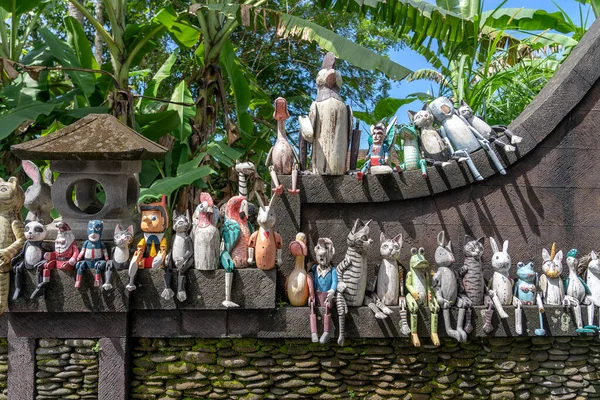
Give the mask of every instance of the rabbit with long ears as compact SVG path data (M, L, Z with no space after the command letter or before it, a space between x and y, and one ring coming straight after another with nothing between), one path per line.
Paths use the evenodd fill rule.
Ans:
M458 341L463 342L467 340L467 334L463 328L466 310L471 307L471 301L464 295L458 295L458 277L455 271L451 267L455 260L452 250L451 241L445 242L445 232L441 231L437 237L438 246L435 252L434 258L437 269L432 279L432 284L438 303L442 309L444 318L445 328L448 335ZM459 307L459 312L457 320L457 329L452 329L450 322L450 307L455 305Z
M24 207L29 210L26 219L31 220L43 220L47 224L51 223L52 219L49 212L53 209L53 205L51 195L51 186L53 182L52 173L49 167L44 170L43 178L38 167L31 161L27 160L23 160L22 165L24 172L32 179L33 184L26 189Z
M509 276L509 272L511 265L511 259L508 253L508 240L504 240L502 249L500 249L495 239L490 236L490 243L493 253L491 264L494 271L493 276L488 286L489 290L488 295L492 300L495 308L499 316L503 319L508 318L508 315L503 308L504 305L511 305L513 302L513 281Z
M276 215L272 206L275 196L272 197L268 205L265 206L260 196L256 196L260 205L257 221L259 225L259 230L253 233L250 237L248 243L248 263L253 264L255 257L257 268L264 270L270 270L274 268L276 264L281 266L282 262L281 259L282 255L283 241L279 233L275 232L273 228L276 222Z

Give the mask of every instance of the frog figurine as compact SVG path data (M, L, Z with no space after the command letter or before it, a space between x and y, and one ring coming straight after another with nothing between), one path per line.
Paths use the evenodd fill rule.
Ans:
M523 333L522 312L522 305L536 305L536 291L538 276L534 270L533 261L526 264L523 262L517 262L517 279L513 289L513 304L515 307L515 327L516 333L520 335Z
M417 322L419 306L429 307L431 314L431 338L434 346L439 346L440 342L437 331L438 323L438 315L440 308L435 296L431 283L430 276L430 267L429 262L424 258L424 248L411 248L410 269L407 275L406 280L406 287L409 293L406 297L411 318L411 336L414 347L419 347L420 343L417 330Z

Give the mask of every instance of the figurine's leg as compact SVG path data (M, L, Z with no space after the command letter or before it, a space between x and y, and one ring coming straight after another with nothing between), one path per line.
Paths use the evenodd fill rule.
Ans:
M320 339L320 344L324 344L328 343L330 338L331 316L331 305L330 303L326 301L325 304L325 313L323 317L324 329L323 333Z
M310 308L310 317L311 339L314 344L315 343L319 342L319 340L317 328L317 317L315 311L315 303L311 301Z
M411 336L412 342L415 347L420 347L420 341L418 335L418 305L413 297L409 295L406 299L408 307L410 314L410 322Z
M538 336L545 336L546 332L544 328L543 313L539 308L538 315L539 313L539 318L540 328L537 329L533 332Z
M222 302L222 305L229 308L230 307L238 307L240 306L232 301L231 300L231 294L233 278L233 273L231 272L226 272L225 275L225 301Z
M465 296L458 296L457 305L459 308L459 313L457 323L457 329L461 335L463 341L466 341L467 336L471 333L473 329L471 319L471 301ZM464 323L464 329L463 326L463 321Z
M493 330L492 319L494 311L494 308L493 301L489 296L485 296L485 298L484 303L487 308L485 314L485 321L483 326L482 329L485 334L490 334Z
M49 284L50 280L51 269L55 267L56 262L53 260L48 262L43 265L42 274L42 280L38 284L36 288L30 297L30 299L34 299L39 296L43 294L45 287Z
M521 137L517 135L505 126L492 126L492 128L497 134L502 133L510 140L510 143L514 145L522 142L522 137Z
M380 298L376 295L374 295L375 304L384 314L388 315L392 315L393 313L393 311L382 302Z
M139 267L138 264L134 258L130 263L128 272L129 278L129 283L126 287L128 291L132 291L136 289L135 283L135 277L137 273ZM143 257L139 262L143 263Z
M500 174L505 175L506 173L504 167L498 158L498 157L491 147L487 146L483 146L483 147L487 154L494 164L496 168Z
M102 286L102 289L106 291L112 289L113 287L111 283L112 273L115 267L114 266L114 262L113 260L109 260L106 264L105 278L105 282Z
M172 273L172 266L174 262L171 259L170 254L167 257L167 262L165 262L164 271L163 276L164 288L161 294L161 297L167 300L169 300L174 297L174 293L171 287Z
M444 324L446 332L448 335L458 341L461 341L461 336L458 330L453 329L451 325L450 316L450 309L448 304L447 304L443 307L442 311L443 311Z
M592 300L588 306L588 325L590 326L594 326L594 316L595 306Z
M499 317L503 319L508 318L508 314L505 311L502 304L501 304L500 300L496 294L495 293L492 297L493 303L495 308L498 313Z
M571 308L575 318L577 330L582 330L583 326L581 311L580 305L578 300L574 298L569 296L565 296L565 300L567 307Z
M177 293L177 297L180 302L184 302L187 298L187 295L185 287L187 271L191 268L194 263L193 257L190 257L185 263L183 267L178 271Z
M464 158L468 166L474 177L477 181L479 181L483 180L483 178L479 172L468 152L464 150L459 150L454 153L454 155L459 157Z
M102 283L102 272L104 272L106 268L106 261L104 260L100 260L95 263L94 266L96 273L95 271L94 286L96 287L100 287Z
M515 306L515 330L518 335L520 335L523 333L522 318L522 303L518 298L514 297L513 299L513 303Z
M20 262L14 266L13 271L14 269L15 283L15 289L12 300L16 301L20 294L22 287L22 277L24 266L24 262Z
M404 297L399 298L399 303L400 311L399 309L400 318L400 322L399 322L401 333L404 335L408 335L410 332L410 328L408 324L407 307L406 301Z
M387 318L387 315L382 312L381 311L376 304L376 299L375 301L374 296L366 295L364 301L364 305L367 305L370 310L374 313L375 317L379 319L383 319Z
M345 339L345 320L348 309L347 305L346 300L343 293L336 293L336 298L337 308L339 320L339 330L340 330L338 338L338 345L343 346Z
M297 194L299 193L299 189L297 189L298 166L298 165L296 164L294 164L292 171L292 188L287 191L291 194Z
M75 288L80 288L81 286L82 275L84 270L86 269L86 261L82 260L82 261L77 262L76 267L77 273L76 277Z
M269 170L272 181L272 191L280 196L283 192L283 186L279 183L277 175L273 166L269 166Z
M492 141L491 139L490 142L493 142L496 147L497 147L506 153L514 152L517 149L513 146L505 143L499 139L495 139L495 137Z
M438 326L439 306L437 310L437 312L432 312L431 315L431 336L432 342L434 346L439 346L440 342L437 330L438 330Z

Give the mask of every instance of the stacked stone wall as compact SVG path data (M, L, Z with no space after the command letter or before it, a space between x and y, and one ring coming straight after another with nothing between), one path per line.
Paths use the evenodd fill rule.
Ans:
M415 349L408 339L352 340L345 346L314 344L307 340L259 339L137 339L133 349L133 373L131 399L181 399L200 398L223 399L299 399L303 398L326 399L349 398L386 399L577 399L600 398L600 339L591 337L524 337L520 338L486 338L463 343L445 338L439 348L428 345Z

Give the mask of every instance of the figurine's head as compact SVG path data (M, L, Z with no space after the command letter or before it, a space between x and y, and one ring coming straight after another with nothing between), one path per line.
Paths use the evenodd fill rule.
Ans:
M364 223L358 218L348 236L347 241L349 247L354 247L360 252L366 252L370 247L372 243L372 239L369 238L369 225L372 220L370 220Z
M324 87L329 88L337 92L341 88L343 83L342 78L340 72L334 69L322 69L317 73L316 83L318 88Z
M298 232L296 236L295 241L292 241L289 246L289 250L292 255L296 257L301 256L307 256L306 235L302 232Z
M316 245L314 249L315 255L315 259L319 265L324 266L329 266L333 257L335 253L335 248L334 250L333 242L328 238L319 238Z
M103 222L99 220L92 220L88 222L87 235L88 233L88 240L92 242L96 242L100 240L102 236L103 230Z
M27 241L39 241L44 240L47 234L47 231L43 220L34 220L32 221L26 220L24 230L25 237Z
M276 221L276 216L275 211L272 207L272 202L275 197L273 196L267 206L265 206L260 196L256 196L260 206L258 213L257 221L260 226L264 229L270 229L275 225Z
M74 242L75 238L70 226L66 222L60 221L56 224L57 230L57 236L55 240L55 245L57 248L62 246L63 248L67 248Z
M595 275L600 275L600 261L595 251L591 251L590 256L590 260L587 269L589 273L593 273Z
M492 248L493 254L491 263L494 270L505 274L507 273L511 266L511 259L508 253L508 247L509 243L507 239L504 241L502 249L500 249L496 241L493 237L490 237L490 244Z
M166 197L164 194L160 202L145 204L140 205L140 211L142 215L141 222L141 231L149 233L159 233L164 232L169 225L169 221L167 211Z
M389 259L396 260L399 258L403 241L402 233L393 238L387 238L385 234L381 231L380 238L380 255L385 259Z
M542 270L544 274L551 278L555 278L559 277L562 272L562 266L563 254L562 250L555 253L555 244L553 244L552 249L552 253L550 253L544 248L542 251L543 264L542 265Z
M536 279L536 273L534 270L533 261L526 264L522 262L517 262L517 270L516 274L519 279L529 283L534 283Z
M191 225L191 222L189 210L184 213L179 214L176 209L173 212L173 231L178 232L187 232Z
M239 222L247 223L248 215L248 202L245 196L235 196L229 199L226 206L225 214L225 218L235 220Z
M425 269L429 268L429 262L425 259L424 254L424 248L420 247L417 251L417 249L412 247L411 252L412 255L410 259L410 264L409 264L411 269Z
M274 102L274 111L273 118L278 121L283 121L287 120L290 116L287 106L287 102L285 98L281 97L278 97Z
M123 230L119 224L115 228L114 237L113 235L114 242L117 247L129 246L133 242L134 236L134 229L132 225L128 226L127 230Z
M454 114L454 104L448 98L444 97L440 97L429 103L428 107L436 121L442 122L446 119L452 117Z
M484 249L485 237L481 237L475 240L475 239L468 235L465 235L465 239L464 252L466 257L471 257L478 258L482 256Z
M435 263L439 267L448 267L452 265L455 261L455 259L452 251L451 240L445 245L445 232L441 231L437 237L438 248L437 246L434 257Z
M567 253L566 258L566 262L569 269L577 269L579 262L578 258L577 257L578 253L577 249L572 249L568 252Z
M23 205L24 201L24 193L22 189L19 185L17 177L11 177L6 181L0 177L0 211L10 210L15 211L19 211Z
M408 114L410 123L420 129L427 128L431 128L433 124L434 119L432 114L425 104L423 109L416 112L408 110Z
M459 114L463 117L468 120L473 117L473 112L470 106L463 100L461 100L460 103L459 110Z
M384 139L386 131L386 126L383 122L379 122L374 126L372 126L371 133L374 145L379 145L383 144Z

